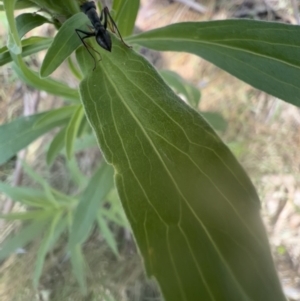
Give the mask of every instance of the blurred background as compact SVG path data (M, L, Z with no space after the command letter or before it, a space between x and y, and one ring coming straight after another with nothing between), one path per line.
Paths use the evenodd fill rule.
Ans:
M258 192L262 202L262 214L269 236L274 259L286 294L290 300L300 300L300 154L300 109L257 90L235 78L209 63L193 55L182 53L160 53L141 48L140 52L144 55L159 69L173 70L200 90L201 96L199 107L200 112L215 112L226 121L218 128L218 133L236 156L251 178ZM107 218L108 226L119 252L117 257L102 232L95 228L83 246L88 272L88 296L82 297L72 272L69 257L65 253L66 237L62 236L58 244L47 257L38 291L32 289L32 268L35 262L39 240L18 251L0 264L0 299L4 301L59 300L100 300L139 301L162 300L154 281L146 279L141 262L128 226L121 225L112 219ZM188 21L203 21L236 18L248 18L258 20L299 24L299 0L142 0L136 26L136 32L144 31L174 23ZM97 146L76 153L76 164L68 163L63 156L59 156L50 169L45 162L45 147L55 132L35 141L28 149L21 152L18 159L14 158L0 168L0 180L24 186L34 186L33 180L24 173L19 162L20 158L27 161L30 166L54 187L65 193L75 193L80 181L88 180L101 156ZM20 81L9 65L4 65L0 70L0 123L2 124L22 115L27 115L61 106L62 101L55 97L44 92L37 91ZM0 242L19 229L20 223L8 223L0 220ZM4 213L24 210L0 194L0 211ZM68 72L67 68L60 67L54 75L60 78L68 79L69 86L77 87L78 83ZM0 12L0 45L5 45L7 28L3 12ZM45 52L26 59L28 64L34 69L39 69ZM44 25L29 34L55 35L54 28L49 25ZM123 211L116 195L111 197L117 210Z

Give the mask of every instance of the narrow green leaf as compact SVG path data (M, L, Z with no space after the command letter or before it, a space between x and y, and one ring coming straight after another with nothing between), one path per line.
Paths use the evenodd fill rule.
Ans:
M48 19L38 14L30 13L23 13L25 14L18 15L16 18L16 25L19 36L21 38L27 33L33 29L42 25L46 23L52 23Z
M70 160L67 161L67 166L70 176L71 179L78 188L80 191L87 185L89 180L86 176L87 175L83 174L78 165L78 163L76 157L73 156Z
M115 223L117 225L121 227L128 228L129 228L129 225L125 218L119 216L113 212L110 211L112 210L106 209L101 209L101 214L110 221Z
M56 199L52 193L52 190L50 185L49 182L42 177L36 172L24 161L22 161L22 165L24 172L26 172L36 183L41 185L43 188L47 197L48 201L52 203L55 208L59 207L58 206L58 203Z
M78 106L74 105L68 105L70 106L65 106L60 108L51 110L45 113L45 115L38 120L34 126L35 128L44 127L57 122L61 120L65 120L70 118L73 114L75 110L76 110Z
M106 221L101 214L98 214L97 220L100 231L103 237L107 243L108 245L117 257L119 257L119 251L118 253L117 243L112 232L108 226Z
M74 218L69 241L70 246L74 246L83 242L87 237L91 228L95 221L100 205L103 201L106 196L113 186L113 168L109 165L103 162L101 166L91 179L81 198L77 207L74 214Z
M73 205L75 206L78 202L79 201L75 198L65 194L53 188L52 187L51 191L54 196L57 200L58 202L69 205L69 208L73 206Z
M82 13L78 13L70 18L65 22L63 24L56 35L44 59L41 67L40 72L41 77L47 77L61 65L65 59L69 57L74 50L82 43L74 29L80 29L80 28L89 23L87 17Z
M71 260L73 271L78 282L82 293L85 295L87 292L86 278L85 267L85 263L84 259L80 245L78 245L71 248L70 249Z
M13 68L14 70L21 79L29 85L39 90L43 90L51 94L60 96L77 102L79 98L78 91L67 86L67 85L57 81L50 78L45 79L41 79L38 74L38 73L33 71L26 66L21 57L22 56L18 56L14 58L15 65L14 63Z
M16 249L24 247L27 244L38 237L44 229L49 221L50 220L44 219L40 219L42 220L38 220L34 221L20 230L20 232L14 236L6 240L1 244L0 253L0 260L4 259L15 251Z
M183 95L191 106L197 109L198 107L201 95L199 90L191 84L184 80L180 75L175 72L167 70L162 70L161 69L160 74L170 87L171 86L178 93Z
M54 211L52 210L31 210L33 211L19 212L4 214L0 214L0 218L3 219L12 221L17 220L23 221L30 220L44 220L50 218L54 213Z
M96 139L94 134L89 134L87 135L83 135L85 136L81 137L75 141L74 150L76 152L82 151L83 150L88 149L92 147L98 146L97 143Z
M20 54L22 50L21 43L18 33L15 20L14 11L16 0L4 0L3 2L7 20L9 25L9 33L7 46L10 51L15 54Z
M112 9L114 11L119 11L122 4L123 1L124 3L124 0L113 0Z
M86 135L88 135L92 133L92 128L91 128L89 123L87 119L85 118L83 118L81 122L79 127L77 136L78 138L82 138Z
M46 133L52 129L65 123L65 120L61 120L55 123L40 128L34 129L34 124L47 113L41 113L39 114L33 115L25 117L21 117L9 123L3 124L0 128L0 164L4 163L12 157L19 151L27 146L36 139Z
M0 183L0 191L13 200L21 203L28 206L40 208L45 208L45 209L50 207L54 208L51 202L47 201L47 197L45 193L42 191L26 187L13 187L5 183L1 182Z
M74 112L72 117L66 129L65 143L67 158L70 160L73 154L73 150L79 127L83 117L84 113L82 105L79 105Z
M109 204L109 208L101 208L101 214L107 218L108 220L113 222L120 226L125 228L129 228L128 220L127 219L118 194L117 189L113 188L110 192L107 197L107 200Z
M44 264L46 255L49 251L55 237L54 234L57 225L61 219L62 215L62 212L59 212L54 216L48 231L45 234L45 236L41 242L40 247L38 251L36 260L35 264L35 268L33 276L33 284L35 289L37 289Z
M16 10L20 9L24 9L37 7L36 3L33 2L29 0L17 0L16 5L15 3L15 8Z
M62 217L59 221L54 229L53 235L52 236L52 240L50 242L49 246L49 250L53 249L55 246L58 240L65 231L66 231L67 227L67 220L66 216L62 216Z
M80 1L68 0L63 0L65 1L57 0L34 0L35 3L44 9L49 11L56 15L61 15L66 17L67 18L71 17L74 13L75 14L79 12L78 2Z
M88 73L80 85L80 90L87 117L96 134L101 149L106 159L115 168L115 179L119 195L145 263L147 274L157 279L166 300L177 301L197 300L232 301L281 301L285 300L273 263L264 227L259 214L260 204L255 189L242 168L229 150L198 112L183 102L165 83L154 68L144 58L127 48L112 36L113 48L112 53L101 51L102 60L97 69ZM83 69L92 71L92 65L85 60L83 49L77 49L78 60Z
M52 42L52 38L35 37L31 37L27 39L24 39L21 41L22 45L22 57L25 57L43 50L49 48L49 47ZM8 50L7 46L3 46L5 47L0 48L0 66L4 65L11 62L12 58L9 51Z
M82 76L81 72L75 64L70 55L68 58L68 65L70 69L73 74L78 80L82 80Z
M180 51L193 53L209 61L233 75L259 89L271 94L295 105L300 106L300 88L299 84L300 72L300 30L299 26L277 23L248 20L224 20L220 21L198 22L180 23L171 25L158 29L146 32L128 39L129 43L136 43L152 49L166 51Z
M201 114L208 123L216 130L222 131L226 130L227 126L227 122L226 121L219 113L209 112L205 112L201 111Z
M131 35L133 31L140 4L140 0L125 0L118 3L114 4L113 8L115 9L116 6L116 11L115 20L118 26L119 31L120 31L122 36L125 37Z
M66 127L64 127L58 132L51 142L48 150L47 153L46 159L48 166L51 166L59 153L63 148L65 144Z

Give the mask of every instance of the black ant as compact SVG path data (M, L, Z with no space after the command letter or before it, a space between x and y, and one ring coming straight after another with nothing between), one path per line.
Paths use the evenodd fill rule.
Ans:
M83 3L80 7L81 11L86 14L90 21L92 25L90 28L94 30L93 32L89 32L78 29L75 29L76 33L87 50L92 57L94 61L94 66L93 71L96 67L96 61L94 57L88 48L91 47L101 57L100 53L90 46L86 44L84 40L94 36L99 46L108 51L111 52L112 46L111 38L109 33L107 30L108 18L112 25L111 29L113 33L116 30L123 44L130 48L124 41L118 29L116 24L111 16L107 7L105 6L101 12L100 17L98 16L95 3L93 1L89 1ZM82 38L79 33L86 34Z

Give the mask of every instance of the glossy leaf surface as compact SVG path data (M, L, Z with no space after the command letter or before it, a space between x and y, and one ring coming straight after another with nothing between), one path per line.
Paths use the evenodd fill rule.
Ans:
M85 76L80 86L80 90L87 117L95 132L101 149L106 159L115 168L115 179L119 195L143 257L148 275L157 278L166 301L196 301L200 300L225 301L285 301L273 264L264 228L259 214L260 204L255 190L247 176L232 154L201 116L196 111L186 104L169 88L151 65L143 58L113 38L113 53L101 52L102 59L94 72L83 48L78 51L78 60Z
M128 42L134 42L152 49L166 51L179 51L193 53L207 60L242 80L261 90L300 107L300 87L299 83L300 73L300 27L286 24L247 20L225 20L223 21L197 22L181 23L171 25L161 28L143 33L134 37L128 38Z

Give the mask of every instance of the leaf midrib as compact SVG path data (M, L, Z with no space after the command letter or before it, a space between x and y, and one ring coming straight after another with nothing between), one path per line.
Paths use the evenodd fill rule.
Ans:
M129 113L139 126L141 130L157 155L159 159L164 167L172 182L178 192L192 213L198 221L200 225L203 229L210 241L216 252L219 256L221 260L231 276L233 280L240 289L241 292L244 292L240 285L235 276L232 272L226 261L223 257L214 241L214 239L210 236L209 232L204 225L201 220L194 211L186 199L177 185L175 180L166 166L158 151L153 143L151 139L145 131L143 126L140 124L139 120L135 116L122 97L118 92L118 90L114 84L111 80L108 73L106 71L104 67L103 70L105 74L106 72L106 76L111 84L114 88L116 93L122 101L123 104L127 109ZM111 107L111 111L117 133L122 144L124 152L128 160L126 151L123 144L123 141L118 131L114 117L114 113L112 111L112 105ZM133 174L140 186L143 191L144 191L143 186L138 180L131 166L130 167ZM144 192L146 198L152 208L154 208L150 201L146 192ZM157 213L163 223L168 229L169 225L160 217L161 216ZM126 78L128 77L123 73L121 69L117 68ZM177 226L183 231L180 225L180 220ZM119 67L112 62L110 63L116 67ZM194 263L198 266L198 262ZM254 237L256 236L250 232ZM130 160L128 162L130 166ZM201 279L201 274L199 274L199 275ZM130 81L133 85L135 84ZM155 212L157 212L155 209L154 207Z
M260 54L256 52L247 50L243 48L235 47L226 45L219 43L214 43L210 41L198 41L190 39L184 38L176 39L176 37L171 38L165 37L157 37L153 38L148 38L141 39L135 40L132 41L136 43L144 42L149 43L149 41L168 42L175 43L180 42L187 42L189 43L199 45L197 44L202 44L210 46L218 46L225 49L238 51L242 52L266 59L276 61L285 65L287 65L293 67L300 70L300 66L295 65L283 60L277 59L271 56L265 55ZM261 43L267 43L271 45L279 45L284 46L289 48L294 47L299 48L299 52L300 51L300 47L289 45L274 43L274 44L263 41L258 41ZM250 41L259 42L256 40L248 40ZM187 49L182 50L188 52ZM244 41L242 40L235 40L238 41ZM215 40L218 41L220 40Z

